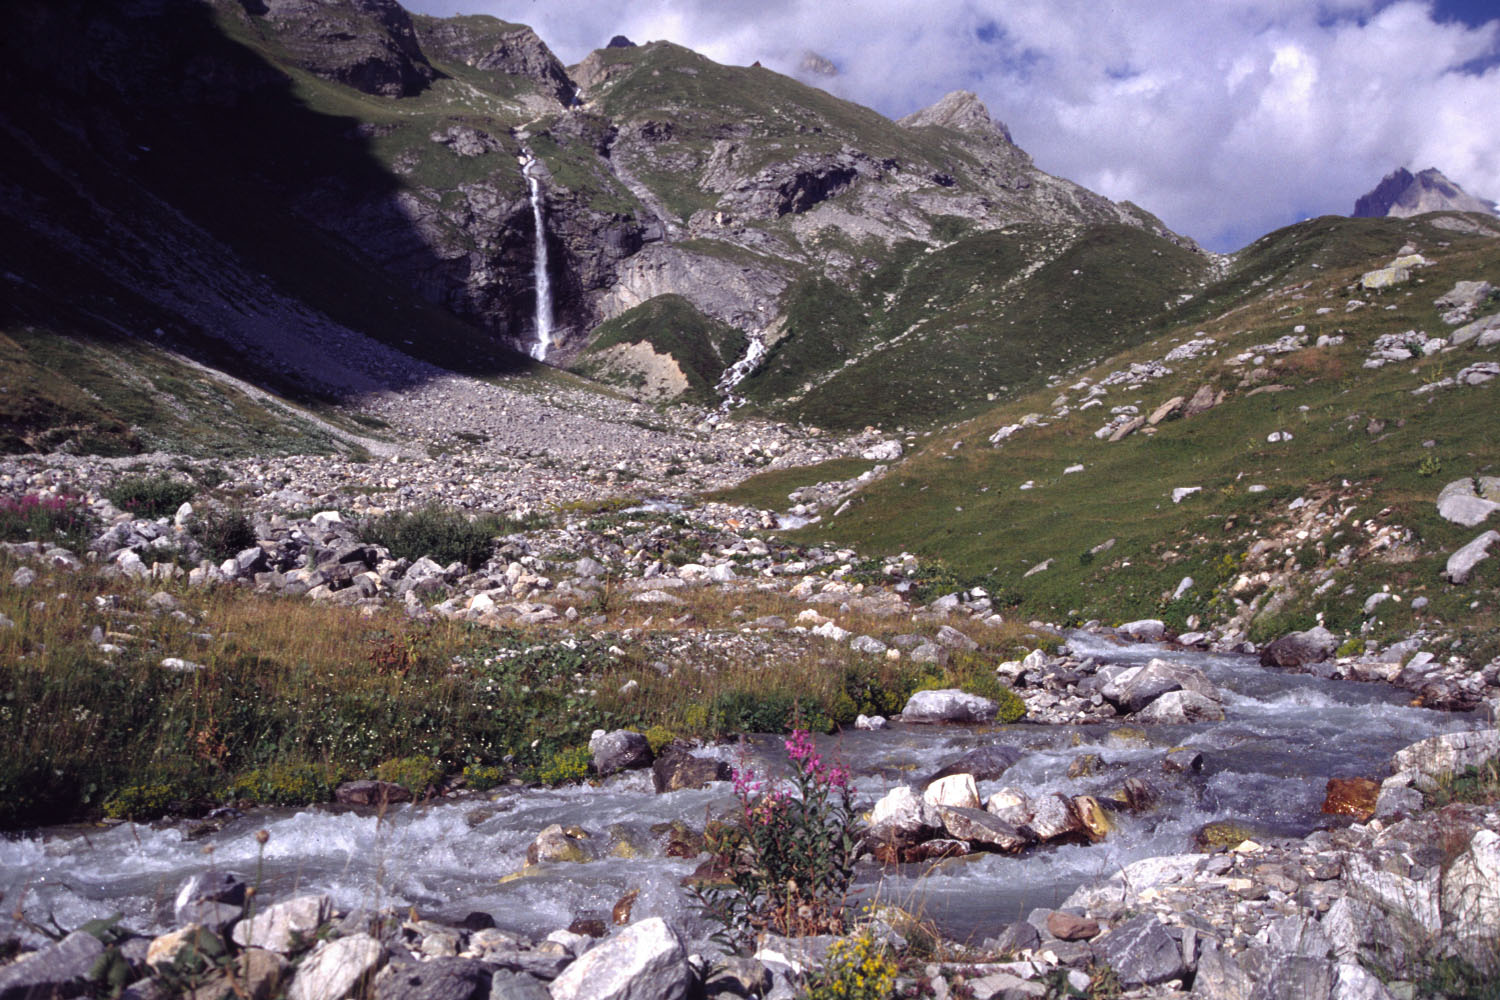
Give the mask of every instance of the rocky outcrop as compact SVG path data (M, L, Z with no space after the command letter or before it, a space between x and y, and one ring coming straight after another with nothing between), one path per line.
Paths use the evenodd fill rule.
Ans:
M271 27L295 64L315 74L371 94L392 98L410 96L424 90L438 75L421 50L410 15L394 0L265 0L259 5L264 22Z
M1472 196L1446 177L1437 168L1428 168L1414 175L1406 168L1399 168L1384 177L1373 190L1357 199L1352 216L1357 217L1408 217L1429 212L1442 211L1475 212L1496 215L1496 206L1493 201Z
M988 141L999 140L1009 145L1013 143L1010 132L1004 124L994 119L982 101L972 91L959 90L948 93L936 103L898 120L897 124L910 129L933 126L953 129Z
M658 295L679 294L704 314L752 333L765 329L776 317L778 299L788 280L769 260L764 267L750 267L738 260L692 252L681 247L655 244L620 262L616 283L602 294L598 302L601 315L608 320Z
M512 24L483 15L448 18L419 17L415 19L417 34L423 48L434 58L460 63L475 69L529 79L564 107L571 103L576 88L563 65L531 28L524 25Z

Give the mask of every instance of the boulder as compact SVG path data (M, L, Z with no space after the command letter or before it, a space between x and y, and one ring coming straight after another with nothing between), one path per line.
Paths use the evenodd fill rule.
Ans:
M930 783L953 774L971 774L975 781L990 781L998 779L1002 774L1017 763L1024 754L1021 750L1013 746L994 744L969 751L944 763L926 782Z
M1217 701L1191 690L1174 690L1161 695L1134 716L1135 720L1144 723L1168 725L1207 721L1221 721L1226 717L1222 705Z
M975 809L980 807L980 800L973 775L961 773L946 776L933 781L924 789L922 797L924 803L930 807L959 807Z
M233 929L233 940L243 947L254 947L285 954L295 949L302 942L311 940L321 926L331 918L332 906L330 897L320 894L309 894L275 904L256 914L252 919L240 921Z
M1047 932L1057 939L1070 941L1092 939L1100 933L1100 924L1092 918L1079 916L1062 910L1055 910L1047 915L1046 924Z
M526 857L528 864L569 862L574 863L585 863L594 860L594 854L583 831L573 828L565 830L560 824L551 824L543 829L527 848Z
M1125 623L1119 626L1116 630L1118 634L1137 642L1159 642L1165 637L1165 625L1162 621L1153 619L1145 619Z
M957 629L947 625L942 625L935 638L938 644L951 650L956 650L962 652L972 652L978 649L978 643Z
M1154 914L1142 914L1117 925L1109 934L1093 941L1093 949L1101 964L1106 964L1114 971L1122 985L1128 988L1152 985L1183 976L1186 971L1181 950Z
M550 990L553 1000L681 1000L686 997L693 977L687 954L677 934L660 917L653 917L627 927L614 937L599 944L574 961L553 983Z
M1409 783L1424 791L1436 790L1443 776L1460 773L1469 767L1500 756L1500 730L1489 729L1442 734L1420 741L1397 752L1393 757L1393 767L1397 775L1410 774Z
M589 743L594 769L601 776L606 776L625 770L649 767L654 759L647 737L638 732L622 729L609 732L596 731Z
M871 839L898 848L912 844L935 832L940 826L940 819L929 805L910 787L902 785L894 788L875 803L870 815L869 823Z
M1443 575L1453 584L1462 584L1467 582L1477 564L1489 556L1488 548L1500 539L1500 531L1491 530L1482 534L1449 556Z
M184 882L175 898L173 910L174 916L179 925L194 921L203 922L197 912L205 905L219 905L232 908L236 914L246 899L247 886L239 877L227 872L212 872L193 875Z
M526 973L501 969L495 971L492 975L489 1000L551 1000L551 995L545 984L540 980Z
M712 781L726 781L731 779L731 768L726 762L709 758L697 757L681 749L669 748L652 763L653 784L658 794L692 788L702 788Z
M1071 798L1058 792L1035 797L1029 804L1030 817L1023 828L1038 840L1045 842L1081 832L1083 827ZM991 796L992 802L997 797Z
M1222 700L1218 691L1199 669L1158 658L1139 668L1130 668L1116 675L1101 688L1102 696L1124 712L1138 712L1166 693L1185 689L1213 702Z
M1462 345L1478 339L1482 340L1484 335L1500 329L1500 312L1476 320L1461 327L1452 333L1450 340L1453 345Z
M1500 835L1489 829L1479 829L1473 835L1467 849L1454 860L1442 880L1441 907L1445 928L1453 935L1460 953L1470 964L1489 974L1500 974L1500 952L1495 947L1496 928L1500 928Z
M1273 641L1260 652L1261 665L1289 668L1299 667L1328 659L1338 646L1337 638L1321 626L1302 632L1294 632Z
M321 942L301 962L287 994L288 1000L327 1000L345 997L377 968L384 956L384 950L379 941L367 934L359 933Z
M1449 483L1439 493L1437 505L1440 516L1449 521L1465 527L1475 527L1483 522L1500 507L1488 489L1483 496L1476 489L1474 479L1466 477ZM1496 490L1494 494L1500 494L1500 490Z
M373 993L375 1000L479 1000L490 995L490 968L483 962L470 958L445 957L406 964L390 963L376 978Z
M403 786L395 783L371 779L361 779L342 783L335 791L335 800L343 804L380 806L392 803L405 802L411 800L411 793Z
M1022 850L1033 841L1025 833L990 813L976 808L950 807L940 807L937 811L944 828L951 837L968 842L977 847L986 848L1012 853Z
M78 996L86 992L85 980L106 950L98 938L84 931L75 931L61 940L46 945L25 959L0 968L0 997L11 999Z
M915 692L911 697L902 711L902 721L909 723L980 723L993 721L998 711L998 705L988 699L956 689L939 689Z

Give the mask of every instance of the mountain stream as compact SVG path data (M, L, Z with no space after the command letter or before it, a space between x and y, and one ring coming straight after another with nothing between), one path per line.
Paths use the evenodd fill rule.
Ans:
M203 869L226 870L261 883L263 895L275 899L300 891L327 891L340 909L412 908L429 919L460 921L472 911L485 911L503 928L539 937L585 916L606 920L622 895L637 890L632 919L661 915L695 938L708 933L679 884L700 862L666 856L663 825L678 821L700 831L707 816L727 815L736 806L728 783L657 796L648 772L632 772L592 786L509 790L375 812L336 807L255 811L204 837L188 838L189 824L157 826L125 824L108 829L58 828L0 842L0 889L9 909L21 904L34 922L51 915L65 928L120 910L137 930L160 930L170 923L173 897L184 880ZM1015 745L1024 755L996 781L980 782L981 797L1009 785L1033 795L1049 791L1105 796L1132 774L1147 780L1159 794L1153 809L1113 816L1114 828L1102 843L1037 849L1017 856L985 854L886 871L861 866L858 896L879 898L925 914L953 938L979 940L1038 906L1057 905L1075 887L1141 858L1190 850L1194 831L1209 821L1236 817L1274 835L1300 835L1340 819L1319 813L1329 776L1384 776L1392 752L1429 735L1478 726L1476 718L1415 708L1393 687L1326 680L1262 668L1253 657L1164 650L1149 644L1121 646L1079 631L1068 638L1073 653L1106 662L1141 663L1157 655L1196 665L1225 693L1225 722L1143 728L1129 724L1083 726L904 726L821 738L821 749L852 768L862 811L898 782L917 781L964 751L996 743ZM527 846L551 823L585 828L599 860L541 865L522 874ZM779 738L757 737L700 751L772 774L787 773ZM1184 744L1202 751L1206 763L1199 774L1164 775L1160 764L1168 749ZM1097 754L1103 763L1087 776L1067 778L1070 765L1083 754ZM262 828L271 835L262 852L253 834Z

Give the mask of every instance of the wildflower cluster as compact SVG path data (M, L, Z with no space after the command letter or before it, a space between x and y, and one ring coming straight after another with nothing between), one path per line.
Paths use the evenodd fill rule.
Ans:
M40 496L29 494L17 498L0 497L0 540L13 541L36 541L64 546L80 553L86 546L94 519L81 498L65 494Z
M739 821L716 836L715 847L728 884L701 892L704 909L726 926L728 945L737 946L762 929L789 936L840 932L844 925L844 908L858 847L852 784L844 767L825 764L806 731L797 730L783 742L793 771L790 783L776 786L743 769L734 774L734 791L740 805Z
M867 931L837 941L831 946L825 967L808 982L805 994L806 1000L885 1000L893 995L898 968L882 944Z

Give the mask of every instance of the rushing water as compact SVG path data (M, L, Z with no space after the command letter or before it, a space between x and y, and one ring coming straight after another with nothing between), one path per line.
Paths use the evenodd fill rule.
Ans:
M535 319L536 337L529 353L537 360L545 360L552 343L553 321L553 305L548 264L548 252L539 178L536 171L537 161L531 153L525 152L521 160L523 174L527 182L534 221L534 260L533 265L536 293Z
M8 911L20 902L34 921L51 912L64 927L120 910L141 930L169 923L173 895L189 874L211 867L259 879L273 899L296 890L329 891L340 908L413 907L425 917L459 920L472 911L486 911L503 927L540 936L581 916L605 917L624 893L639 890L634 917L661 915L694 936L705 932L678 884L697 862L665 857L662 825L676 820L701 830L705 817L727 813L734 803L727 785L655 796L647 773L636 772L589 787L521 791L373 812L322 808L257 812L197 841L185 838L184 827L119 826L105 831L58 830L0 843L0 886ZM1194 830L1211 820L1234 816L1290 836L1336 820L1319 813L1328 776L1380 775L1395 749L1439 732L1475 727L1476 719L1407 706L1407 696L1389 686L1324 680L1264 669L1251 657L1168 651L1149 645L1119 646L1076 632L1069 640L1075 654L1112 662L1142 662L1158 654L1198 666L1225 694L1226 721L1120 732L1129 720L1113 726L904 727L825 738L824 747L852 767L863 809L897 783L919 779L961 752L999 742L1022 748L1025 755L997 781L980 782L983 797L1008 784L1029 793L1109 794L1129 775L1146 779L1160 794L1154 809L1114 816L1116 827L1102 844L1058 846L1013 857L988 854L890 871L862 870L859 892L920 910L956 938L981 937L1037 906L1055 905L1076 886L1140 858L1188 850ZM585 828L602 857L588 864L553 864L514 879L537 832L552 822ZM774 772L786 770L778 740L760 738L706 751ZM1206 766L1199 775L1163 775L1160 762L1167 748L1187 744L1203 751ZM1068 779L1069 764L1091 752L1105 762L1092 776ZM261 827L271 834L262 854L252 835Z

